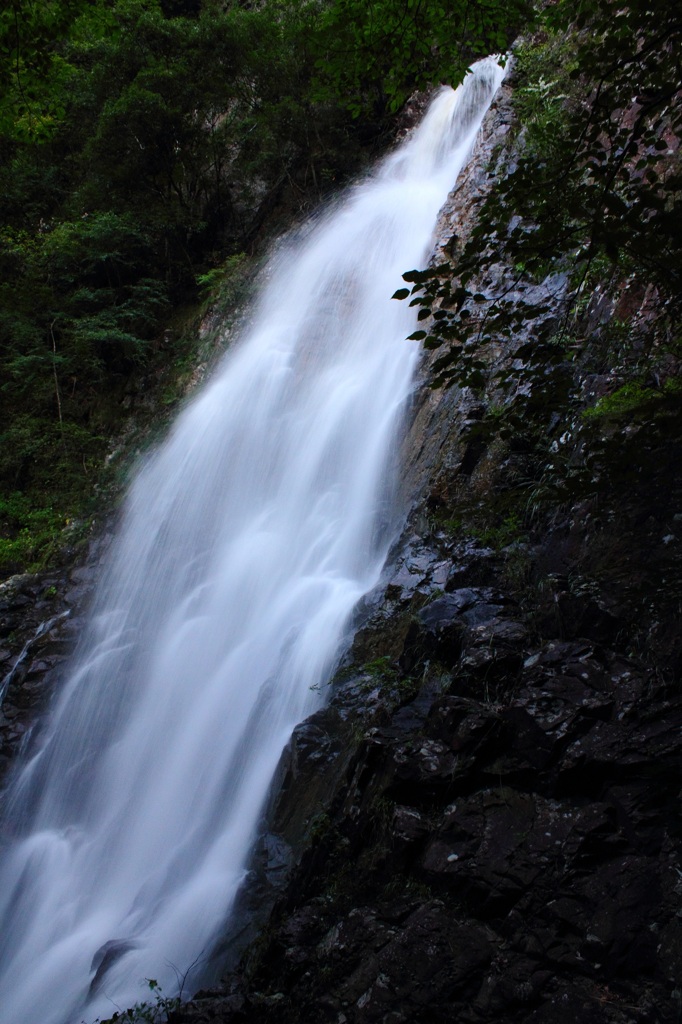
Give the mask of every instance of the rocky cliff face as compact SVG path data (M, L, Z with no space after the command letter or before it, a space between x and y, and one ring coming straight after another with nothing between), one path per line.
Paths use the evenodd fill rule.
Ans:
M332 685L330 705L296 729L244 902L273 908L258 937L218 991L198 998L173 1019L197 1022L383 1022L654 1022L680 1021L682 950L679 776L681 741L679 584L682 488L673 468L679 456L680 416L674 404L657 406L652 414L585 415L599 397L615 394L623 379L610 362L606 333L626 319L634 345L655 346L658 327L650 288L633 280L599 287L579 311L582 353L562 368L568 385L560 393L525 374L524 355L538 322L512 341L488 347L487 362L518 377L517 389L429 391L430 361L426 362L405 442L404 483L412 508L380 589L365 602L352 648ZM442 217L437 260L449 255L473 225L513 119L506 89L488 117L474 158ZM518 284L518 301L549 300L551 317L561 320L573 299L567 278ZM525 423L510 432L490 428L522 399ZM488 294L508 288L508 269L500 264L483 284ZM660 373L675 374L668 355L660 356ZM527 402L529 387L538 393L535 407Z

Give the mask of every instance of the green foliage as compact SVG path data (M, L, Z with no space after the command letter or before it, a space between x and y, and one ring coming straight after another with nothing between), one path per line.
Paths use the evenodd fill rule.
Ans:
M580 43L576 33L569 31L564 33L550 34L541 43L525 40L514 52L515 79L514 104L517 115L524 131L524 153L532 153L542 160L556 146L560 144L568 128L568 115L567 106L578 88L570 76L577 66L577 52Z
M410 676L404 676L389 656L380 656L368 662L363 666L361 671L366 678L366 682L362 688L368 691L378 687L383 698L397 705L407 702L415 696L418 690L418 682Z
M470 533L484 545L497 550L501 550L520 540L524 534L522 522L518 511L510 511L501 520L493 525L489 525L482 527L473 527Z
M629 419L636 415L650 415L658 405L668 399L678 399L682 390L682 381L668 379L662 388L655 388L640 381L630 381L598 400L595 405L581 412L584 420L591 421L625 418Z
M308 830L308 835L311 842L318 842L328 834L332 826L332 823L328 813L324 812L320 812L311 819Z
M681 225L678 199L682 183L679 161L673 154L682 131L682 114L679 103L682 24L667 4L630 0L624 5L608 2L583 4L577 17L574 6L565 2L547 9L548 38L539 49L564 54L554 76L553 105L556 115L551 133L537 133L531 118L530 135L535 131L534 145L524 154L501 191L498 202L500 212L512 203L523 220L503 232L503 244L529 267L557 260L559 252L572 258L575 273L586 275L593 260L605 255L611 263L646 273L668 292L679 292L682 264L679 241ZM527 59L522 64L522 89L537 88L544 79Z
M65 500L74 500L82 491L82 477L95 472L104 452L104 439L90 430L73 422L62 422L38 418L28 413L15 417L0 434L0 476L6 480L13 480L15 486L30 491L40 500L44 494L57 493ZM40 479L40 487L27 488L27 483Z
M106 21L106 9L103 4L80 0L7 0L0 12L0 134L7 134L15 138L39 142L47 140L54 134L65 114L72 69L60 52L60 42L68 32L74 31L79 18L86 16L91 22Z
M164 282L145 276L153 257L149 240L131 218L103 211L73 222L65 221L34 236L25 231L8 228L0 239L0 264L4 264L7 276L0 288L0 390L11 418L4 431L25 433L27 407L36 421L52 420L47 436L56 428L67 449L74 438L84 441L85 422L105 388L110 392L114 375L124 378L133 367L147 361L151 343L169 306ZM14 445L11 455L14 463L24 456L24 444ZM4 474L0 459L0 479Z
M196 279L200 289L200 294L205 307L209 304L219 313L223 314L237 306L245 294L248 271L248 260L246 254L240 253L229 257L220 265L202 274L198 274Z
M16 416L0 434L0 478L7 482L8 491L0 497L0 574L43 568L58 554L62 533L87 513L92 500L92 484L101 476L101 466L106 446L104 438L73 422L57 422L25 414Z
M15 492L4 498L0 496L0 571L5 574L24 569L34 570L43 566L54 550L55 539L68 523L63 513L57 511L51 506L35 508L21 492Z
M381 656L366 663L363 667L363 671L375 681L384 684L392 684L397 679L398 675L397 669L393 664L391 658L387 656Z
M0 484L6 491L21 488L35 509L42 508L49 490L57 507L68 511L82 504L97 477L104 447L101 430L114 426L131 379L160 361L160 330L174 301L195 297L194 261L233 224L227 166L237 151L244 120L239 103L253 104L253 67L245 67L245 56L254 63L255 16L247 11L207 9L203 17L169 18L154 0L117 0L113 3L13 1L0 17L0 79L8 88L0 112L0 388L4 412L0 458ZM12 525L4 538L13 559L35 561L43 545L31 527Z
M342 96L355 117L363 113L375 116L398 110L413 90L441 80L456 85L462 80L473 60L490 53L504 53L521 25L531 20L533 7L523 0L500 3L495 0L451 0L446 4L441 0L337 0L322 8L318 15L318 29L312 41L316 73L314 88L316 97L338 101Z
M97 1024L169 1024L174 1015L181 1007L181 999L164 996L162 990L155 979L147 979L147 984L154 998L150 1001L143 1001L124 1011L115 1012L111 1018L97 1022Z

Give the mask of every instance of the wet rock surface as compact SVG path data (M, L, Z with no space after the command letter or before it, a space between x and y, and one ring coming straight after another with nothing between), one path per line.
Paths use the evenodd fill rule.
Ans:
M103 533L97 540L93 540L71 567L15 576L0 583L0 788L4 784L7 771L15 763L19 751L25 748L40 729L42 716L52 697L63 681L65 665L75 648L83 626L84 616L110 536Z
M192 1021L524 1021L674 1022L680 1019L679 979L682 971L682 822L679 811L682 702L678 679L613 646L582 637L541 636L510 594L484 585L441 592L442 552L437 543L429 559L424 551L420 580L409 580L409 626L391 630L396 596L379 606L356 639L356 655L386 627L387 661L355 666L355 673L337 683L323 730L315 719L298 730L291 757L314 757L317 791L303 808L319 807L305 840L292 838L302 851L259 943L248 952L222 995L195 1000L177 1019ZM343 755L330 734L355 722ZM334 776L333 790L319 791L326 775ZM280 816L293 794L281 798Z

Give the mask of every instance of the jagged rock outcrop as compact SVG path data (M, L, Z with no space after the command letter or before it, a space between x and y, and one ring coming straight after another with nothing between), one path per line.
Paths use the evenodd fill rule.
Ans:
M72 565L38 573L13 576L0 584L0 782L30 734L34 734L40 726L41 717L64 678L63 667L73 653L83 627L85 610L97 576L103 552L110 540L110 535L103 534L91 541L86 550L79 549Z
M680 920L679 767L682 696L654 670L597 641L533 637L526 615L499 591L473 587L452 589L423 606L404 634L396 672L366 670L343 684L329 707L300 731L305 751L311 735L324 741L315 745L318 779L314 807L326 772L335 778L335 791L308 826L308 844L259 946L247 956L228 996L197 1001L188 1020L380 1021L511 1020L677 1021L682 928ZM363 732L342 755L335 746L350 715ZM294 789L281 798L280 815L293 797L299 812L309 793Z

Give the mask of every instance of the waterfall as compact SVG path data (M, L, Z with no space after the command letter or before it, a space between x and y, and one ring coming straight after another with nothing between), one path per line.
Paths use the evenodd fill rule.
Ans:
M304 238L273 257L250 327L177 421L167 440L140 471L128 498L122 525L71 672L38 745L15 774L4 808L5 831L13 834L0 863L0 1014L3 1024L70 1024L108 1016L145 997L144 978L155 977L168 996L178 989L176 975L211 954L240 884L276 765L295 725L317 708L347 636L354 605L376 583L401 516L392 497L390 468L419 350L404 338L414 329L414 309L390 299L405 271L425 263L440 208L473 144L475 134L503 74L495 60L481 61L458 90L441 89L419 128L382 166L307 230Z

